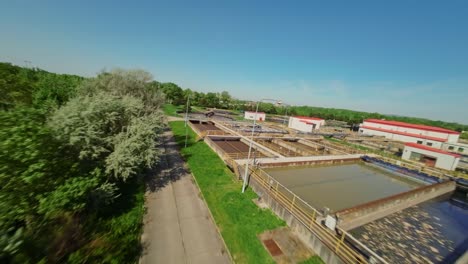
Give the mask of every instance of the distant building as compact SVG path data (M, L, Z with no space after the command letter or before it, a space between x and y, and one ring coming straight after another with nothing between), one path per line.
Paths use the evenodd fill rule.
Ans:
M447 170L455 170L460 160L461 155L438 149L415 143L405 143L405 145L402 156L403 159L423 163L427 166L441 168Z
M263 112L259 112L245 111L244 114L244 118L250 120L254 120L256 116L256 120L258 121L264 121L266 117L266 114Z
M461 155L460 161L458 165L458 167L464 169L468 171L468 144L467 144L459 142L457 143L443 143L442 146L442 150L443 150Z
M403 122L374 119L366 119L360 126L359 132L365 134L380 136L383 136L389 139L429 146L438 149L442 148L443 143L457 143L459 138L460 132L442 128L430 126L412 124Z
M311 132L315 129L319 129L321 126L325 125L325 120L323 119L313 117L297 116L293 116L295 117L290 117L289 120L288 127L294 129L304 132Z
M451 152L458 153L463 155L468 156L468 144L458 142L456 143L443 143L442 145L442 149Z

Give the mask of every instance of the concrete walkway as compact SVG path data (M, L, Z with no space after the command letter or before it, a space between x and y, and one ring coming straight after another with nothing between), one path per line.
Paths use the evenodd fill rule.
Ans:
M349 154L345 155L338 155L316 156L311 156L291 157L287 157L279 158L281 157L269 158L257 158L256 160L260 163L264 164L273 163L288 163L299 162L318 161L341 160L354 159L358 159L363 155L361 154ZM246 159L240 159L235 161L239 164L242 165L247 164L248 160Z
M205 203L200 197L198 189L192 177L184 168L184 163L179 153L171 131L167 129L163 136L164 144L160 147L163 152L159 171L154 173L154 177L148 180L148 190L146 196L146 202L147 212L144 219L144 232L142 236L142 241L144 248L140 263L150 264L157 263L165 264L196 263L230 263L230 259Z

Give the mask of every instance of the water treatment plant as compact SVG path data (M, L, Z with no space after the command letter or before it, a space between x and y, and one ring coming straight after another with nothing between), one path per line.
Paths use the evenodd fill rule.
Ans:
M302 128L298 129L267 122L252 125L251 121L218 120L207 118L188 119L188 124L198 136L198 140L204 140L221 158L235 174L238 180L246 180L248 184L260 197L257 202L268 207L288 224L295 233L327 263L465 263L468 246L468 182L464 175L437 168L431 164L386 157L359 149L332 138L333 134L319 119L321 130L312 129L318 125L308 121L300 122L305 117L296 117L292 124ZM376 136L348 134L351 142L371 146L388 143L402 153L406 143L396 139L386 139ZM312 132L303 132L310 127Z

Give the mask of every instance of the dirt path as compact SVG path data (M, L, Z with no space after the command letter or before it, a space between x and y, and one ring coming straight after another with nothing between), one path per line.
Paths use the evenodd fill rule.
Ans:
M149 179L148 190L146 196L146 202L147 212L144 219L144 232L142 236L144 251L139 263L162 263L166 264L175 263L202 263L206 264L215 263L231 263L220 236L216 229L205 203L199 196L199 190L193 181L192 175L184 169L184 163L178 151L172 132L169 129L163 133L163 143L160 147L163 152L161 159L160 171L156 172L154 178Z

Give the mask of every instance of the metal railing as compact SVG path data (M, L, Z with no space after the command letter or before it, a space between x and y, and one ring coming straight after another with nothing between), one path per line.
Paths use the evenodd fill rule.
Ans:
M205 133L206 131L206 135L231 135L230 133L222 130L206 130Z
M339 235L327 228L317 221L318 217L324 218L321 213L265 172L259 168L252 168L250 171L251 179L255 180L268 194L287 210L310 231L316 235L322 242L346 263L371 263L366 257L347 243L351 241L356 244L364 251L366 255L371 256L374 261L372 263L385 263L387 262L374 252L358 241L344 230L337 228Z
M246 159L248 155L248 153L246 152L238 152L234 153L225 153L224 156L224 160L226 160L233 159L231 160L240 159Z
M439 171L435 169L426 167L421 165L410 163L412 162L407 162L393 159L382 156L377 157L386 162L403 167L410 169L415 170L429 174L429 175L437 177L441 179L446 179L452 177L453 177L453 175Z
M359 150L358 150L352 147L346 146L345 145L329 141L323 141L319 143L319 145L321 144L327 147L334 148L340 151L342 151L351 154L361 154L366 152Z
M302 156L308 155L306 156L313 155L317 152L309 148L311 148L311 147L300 143L297 141L293 141L283 140L283 144L290 147L290 148L297 149L300 151L307 153L306 154Z
M198 138L201 139L206 137L207 136L222 136L231 135L230 133L222 130L203 130L205 131L201 131L198 135Z
M295 157L304 156L292 150L269 141L265 140L256 140L254 141L278 153L284 156L289 157Z

